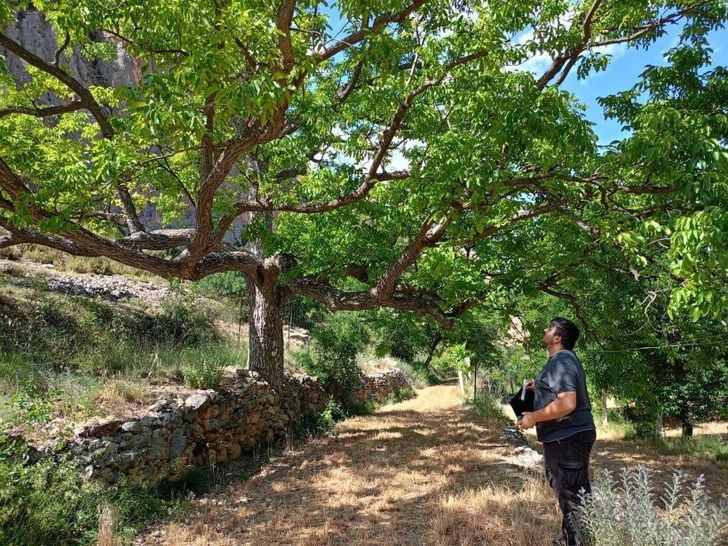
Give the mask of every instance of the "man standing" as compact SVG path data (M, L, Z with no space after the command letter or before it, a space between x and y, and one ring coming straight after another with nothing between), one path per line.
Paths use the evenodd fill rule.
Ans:
M596 438L596 432L583 368L573 349L580 333L578 327L567 319L555 317L544 331L543 343L549 355L546 365L537 379L526 382L526 388L534 392L534 412L525 412L516 426L523 431L536 425L538 441L543 443L546 476L557 497L563 515L562 530L564 538L569 546L577 544L575 533L569 520L569 515L579 504L579 492L582 488L591 493L588 471L590 453ZM564 544L560 540L554 544Z

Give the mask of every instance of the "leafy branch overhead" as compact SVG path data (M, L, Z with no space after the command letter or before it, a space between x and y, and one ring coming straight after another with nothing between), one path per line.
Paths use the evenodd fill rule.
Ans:
M536 241L546 233L563 233L575 250L603 244L634 279L666 271L675 284L674 305L693 305L697 317L717 315L726 302L725 202L726 156L725 68L711 69L707 33L723 24L727 14L724 2L472 2L457 7L448 0L373 2L344 0L332 4L287 0L266 4L225 1L174 2L123 0L104 8L83 0L72 6L57 1L18 2L0 7L2 66L0 85L0 248L30 242L85 256L102 256L169 278L199 279L221 271L240 271L267 298L302 294L324 301L333 311L384 307L421 312L450 328L453 319L487 294L495 278L517 274L508 257L524 238ZM672 24L683 28L680 43L667 54L668 65L648 69L634 88L603 100L605 111L631 129L631 136L602 151L575 97L559 88L576 66L579 77L606 66L605 47L618 44L645 49ZM56 51L41 51L19 38L15 20L33 15L52 27L57 38ZM79 59L128 64L129 81L99 82L78 72ZM559 293L545 269L520 280ZM546 53L552 61L542 74L526 71L529 59ZM543 258L557 268L569 264L569 253ZM162 221L148 221L150 204ZM654 245L661 237L670 240L667 250Z

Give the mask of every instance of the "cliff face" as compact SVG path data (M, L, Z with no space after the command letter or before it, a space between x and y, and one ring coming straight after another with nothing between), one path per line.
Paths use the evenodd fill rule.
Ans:
M69 74L86 86L95 86L114 87L135 85L141 78L141 63L126 52L121 41L112 36L99 31L94 39L115 45L116 55L113 60L88 59L78 47L75 51L64 50L61 59L61 64L68 68ZM14 23L5 29L6 34L25 48L44 60L53 63L59 47L55 32L49 22L45 20L43 14L37 11L27 11L20 14ZM4 57L9 70L19 85L29 80L25 61L12 54L0 46L0 54ZM152 205L147 205L140 213L140 219L149 230L163 228L159 215ZM239 218L231 227L225 239L229 242L234 241L248 221L249 214L243 218ZM194 209L190 205L176 227L193 227L195 223ZM60 104L54 96L43 97L48 105Z
M99 33L96 39L116 44L116 58L110 61L86 59L80 51L65 51L61 61L68 66L71 75L86 85L113 86L131 85L138 81L141 76L139 63L126 53L119 41ZM58 47L55 32L39 11L28 11L20 14L14 24L5 29L6 34L26 48L46 61L53 62ZM25 67L25 62L0 47L11 72L19 82L27 81L28 77Z

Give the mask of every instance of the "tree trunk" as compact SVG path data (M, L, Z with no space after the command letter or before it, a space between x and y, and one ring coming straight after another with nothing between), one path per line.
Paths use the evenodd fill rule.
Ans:
M692 437L693 435L693 425L692 421L687 419L683 419L682 424L682 436L685 437Z
M253 282L248 282L249 306L249 339L248 368L261 374L272 387L277 389L281 385L283 378L284 348L283 326L281 312L282 308L281 293L276 287L268 293L264 293Z
M664 430L663 421L663 414L661 410L657 415L655 425L655 436L660 438L663 434L663 428Z
M435 351L437 347L442 339L442 336L438 333L432 340L431 345L430 343L428 354L426 359L423 365L425 369L428 368L434 356Z
M606 390L602 390L602 406L603 410L602 417L602 426L607 426L608 422L608 396Z

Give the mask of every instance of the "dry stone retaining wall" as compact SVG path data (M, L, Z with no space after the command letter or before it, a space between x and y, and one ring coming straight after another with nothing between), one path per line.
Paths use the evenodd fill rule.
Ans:
M287 376L280 395L255 373L247 370L237 370L234 378L218 390L198 391L184 399L161 398L140 417L124 421L111 418L84 423L76 427L74 438L61 449L84 467L87 476L113 483L124 477L135 483L177 478L193 465L213 465L238 458L254 445L280 437L289 428L295 428L307 417L320 413L326 406L328 396L316 378L301 375ZM411 392L408 380L400 371L366 377L358 394L361 400L383 401L400 391L406 388Z
M359 403L369 401L377 403L382 403L393 398L409 398L414 394L410 380L404 373L399 370L391 370L393 371L383 373L366 375L362 377L360 388L354 394L355 401Z

